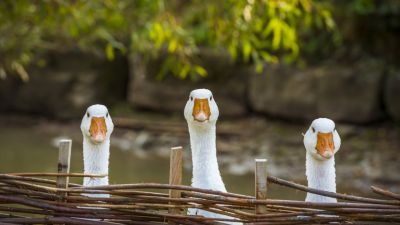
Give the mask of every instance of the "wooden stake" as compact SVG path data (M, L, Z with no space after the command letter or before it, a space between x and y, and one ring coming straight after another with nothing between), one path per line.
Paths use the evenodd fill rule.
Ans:
M61 140L59 143L59 148L58 169L58 173L65 174L65 173L69 173L70 169L70 160L71 152L72 140ZM68 188L69 177L67 176L59 176L61 177L57 177L57 188ZM66 197L66 193L60 193L61 197Z
M170 167L169 184L172 185L181 185L182 181L182 163L183 149L180 145L179 147L175 147L171 148L170 161ZM179 190L171 190L170 188L169 193L169 197L172 198L180 198L181 196L181 191ZM181 209L177 208L170 208L169 211L170 214L181 214L183 213Z
M266 200L267 198L267 160L265 159L255 159L255 196L257 200ZM255 213L258 214L262 214L267 213L267 209L266 205L256 205L255 209Z

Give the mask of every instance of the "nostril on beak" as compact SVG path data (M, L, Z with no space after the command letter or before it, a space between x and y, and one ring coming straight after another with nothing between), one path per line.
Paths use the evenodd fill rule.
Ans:
M326 150L323 155L325 158L330 158L334 155L333 154L331 151L327 150Z
M207 120L207 115L204 113L200 113L198 114L193 118L196 120L200 122L202 122L206 120Z
M103 136L100 134L98 134L94 136L94 140L98 141L102 141L103 140Z

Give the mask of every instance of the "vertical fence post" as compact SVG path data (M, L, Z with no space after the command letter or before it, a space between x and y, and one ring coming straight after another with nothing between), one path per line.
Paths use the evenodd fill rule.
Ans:
M267 199L267 159L255 159L255 196L257 200L263 200ZM257 214L262 214L267 212L267 206L265 205L256 205L255 212Z
M72 140L61 140L59 143L59 147L58 166L58 173L69 173L70 171L70 162L71 152ZM57 177L57 188L68 188L69 178L68 176L61 176ZM60 194L61 197L66 197L67 193L66 194L65 192Z
M175 147L171 148L170 159L170 165L169 184L172 185L181 185L182 179L182 165L183 149L180 145L179 147ZM171 190L173 189L169 190L169 197L172 198L180 198L181 196L181 191L179 190ZM178 208L170 208L169 211L170 214L182 214L182 210Z

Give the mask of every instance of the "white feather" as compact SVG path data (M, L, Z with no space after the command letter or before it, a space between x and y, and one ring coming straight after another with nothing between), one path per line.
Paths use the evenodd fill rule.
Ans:
M192 155L193 170L192 185L194 187L226 192L226 189L221 177L217 160L216 145L216 124L219 114L218 108L216 103L212 97L211 91L204 89L198 89L193 91L192 91L186 104L184 112L185 117L188 123L188 127L190 135L190 140ZM208 121L201 123L198 122L193 119L192 112L194 104L192 100L197 98L204 99L208 99L211 114ZM233 218L224 215L213 213L203 210L193 208L188 210L188 214L193 215L199 215L210 218L222 218L231 219ZM231 224L242 224L232 222Z
M303 140L306 150L306 174L308 183L308 187L332 192L336 192L336 184L335 161L334 154L331 158L327 159L318 154L316 149L317 141L317 132L326 133L333 133L333 139L335 148L334 153L338 151L341 145L341 141L338 133L335 128L335 124L332 120L325 118L320 118L315 120L314 120L304 136ZM337 202L336 198L331 198L309 193L307 193L306 201L311 202Z
M106 107L102 105L91 105L87 110L87 111L83 117L81 125L81 128L83 136L83 149L84 171L85 174L108 174L109 168L110 144L110 137L114 126L111 118ZM106 126L107 130L106 135L104 142L98 144L91 141L89 132L91 120L92 117L105 117ZM85 177L83 183L84 186L92 186L109 185L108 176L100 178L93 178ZM87 196L98 197L109 197L109 194L87 194Z

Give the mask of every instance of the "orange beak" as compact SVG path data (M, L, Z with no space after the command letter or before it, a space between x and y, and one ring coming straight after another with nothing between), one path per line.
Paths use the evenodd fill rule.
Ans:
M106 128L105 118L103 117L94 117L91 119L91 123L89 131L90 133L91 140L95 143L100 143L104 141L106 137L107 127Z
M194 105L192 114L194 119L195 120L199 122L203 122L209 119L209 118L211 114L208 99L204 98L206 99L195 99L194 101Z
M333 156L335 147L334 144L333 137L333 133L322 133L318 132L317 137L317 143L316 147L318 154L325 158L330 158Z

